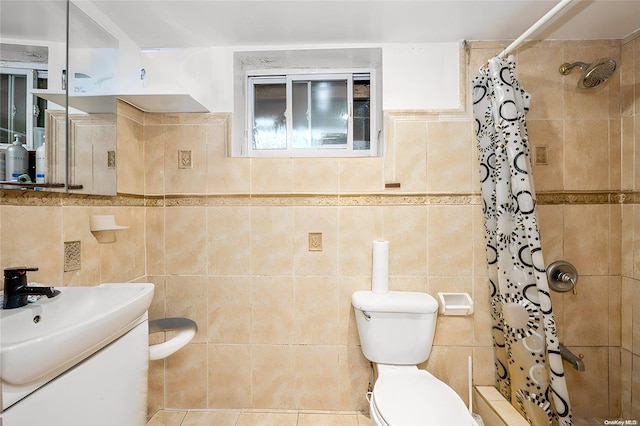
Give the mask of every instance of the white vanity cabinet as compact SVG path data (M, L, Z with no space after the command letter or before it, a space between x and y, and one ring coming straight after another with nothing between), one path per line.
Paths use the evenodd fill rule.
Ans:
M2 412L2 426L144 426L146 422L146 413L147 379L149 352L148 341L148 323L145 313L144 321L119 338L52 380Z

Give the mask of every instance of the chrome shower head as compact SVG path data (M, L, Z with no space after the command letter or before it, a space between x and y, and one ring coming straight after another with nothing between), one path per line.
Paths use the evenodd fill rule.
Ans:
M614 59L604 58L589 64L581 62L567 63L562 64L559 70L562 75L567 75L576 65L582 69L583 73L577 84L578 88L595 88L609 79L617 68L617 63Z

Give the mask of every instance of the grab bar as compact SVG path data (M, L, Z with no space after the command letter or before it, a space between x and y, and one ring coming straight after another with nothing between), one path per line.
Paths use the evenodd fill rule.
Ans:
M585 366L581 356L577 356L568 349L564 345L560 344L560 354L562 359L570 363L575 370L580 371L585 371Z
M186 318L166 318L149 321L149 334L160 332L176 331L176 336L163 343L155 344L149 346L149 360L156 360L163 359L176 352L190 342L196 333L197 327L195 322Z

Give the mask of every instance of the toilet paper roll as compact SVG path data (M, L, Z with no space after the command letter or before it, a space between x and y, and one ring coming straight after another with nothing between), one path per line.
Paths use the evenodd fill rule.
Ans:
M374 241L373 244L372 278L372 292L376 294L384 294L388 292L389 260L389 241Z

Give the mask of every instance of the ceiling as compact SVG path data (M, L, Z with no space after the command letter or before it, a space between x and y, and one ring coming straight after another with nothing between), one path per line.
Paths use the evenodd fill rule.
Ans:
M93 4L143 48L170 48L237 45L270 45L376 43L419 43L470 40L512 40L519 36L555 5L558 1L536 0L409 0L370 1L366 0L292 0L288 1L260 0L175 0L171 1L149 0L117 1L109 0L93 0ZM640 28L640 1L596 0L582 0L573 2L535 35L535 39L620 39Z
M536 0L390 0L382 1L360 0L139 0L71 0L76 4L85 3L100 15L98 22L106 18L121 29L141 48L181 48L215 46L275 46L446 42L466 40L513 40L519 36L555 5L558 1ZM530 38L554 40L620 39L640 29L640 0L575 0ZM59 17L64 0L0 0L0 36L4 38L55 39L64 38L64 16Z

